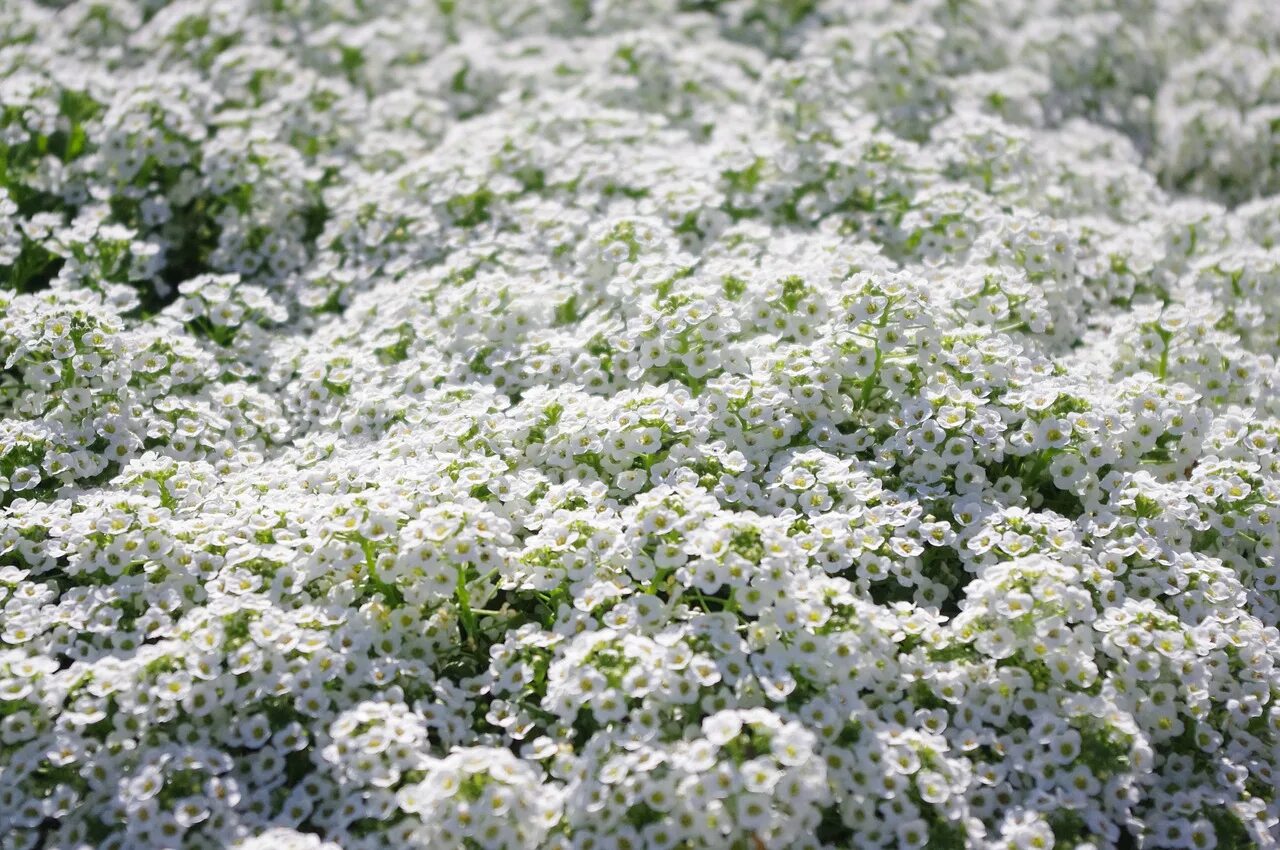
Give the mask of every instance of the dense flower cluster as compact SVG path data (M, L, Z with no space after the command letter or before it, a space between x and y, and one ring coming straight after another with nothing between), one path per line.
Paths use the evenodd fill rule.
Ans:
M838 848L1207 850L1275 845L1280 836L1280 22L1272 0L88 0L9 0L0 14L0 850L519 848L554 850L834 850Z

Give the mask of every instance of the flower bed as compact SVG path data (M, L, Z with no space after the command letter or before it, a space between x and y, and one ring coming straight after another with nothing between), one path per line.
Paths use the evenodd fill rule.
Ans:
M1280 834L1280 247L1280 19L1271 0L404 0L116 0L54 4L10 0L0 28L0 850L523 848L590 850L929 848L1200 850L1273 845Z

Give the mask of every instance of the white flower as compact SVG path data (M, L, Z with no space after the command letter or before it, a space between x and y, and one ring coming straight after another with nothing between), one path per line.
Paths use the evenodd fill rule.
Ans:
M1143 847L1273 842L1276 830L1280 589L1280 311L1277 16L1265 0L1198 3L1161 15L1141 4L871 3L473 1L384 4L42 4L18 0L0 25L0 43L19 47L0 76L0 692L0 827L19 846L533 847L1092 846L1123 832Z

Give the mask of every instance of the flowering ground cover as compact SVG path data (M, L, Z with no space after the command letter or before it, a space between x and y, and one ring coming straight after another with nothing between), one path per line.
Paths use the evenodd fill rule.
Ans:
M847 848L1206 850L1274 845L1280 834L1280 246L1280 18L1273 0L105 0L62 3L9 0L0 5L0 850L527 848L566 850L840 850Z

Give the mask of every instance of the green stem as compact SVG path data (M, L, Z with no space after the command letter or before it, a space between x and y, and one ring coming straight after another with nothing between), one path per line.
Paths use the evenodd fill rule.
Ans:
M865 409L870 403L872 392L878 385L879 373L884 361L884 356L879 343L879 334L875 334L875 359L871 373L863 382L861 394L861 408ZM876 327L882 329L886 327L889 319L891 310L894 305L894 298L888 298Z
M376 569L377 555L373 542L360 538L360 544L365 557L367 570L369 575L370 583L384 598L388 604L397 607L403 603L403 596L395 586L381 579Z
M1167 376L1170 341L1173 334L1169 332L1159 328L1158 333L1162 341L1163 345L1158 364L1158 376L1161 381L1165 380Z
M476 643L475 637L478 630L475 615L470 606L470 598L466 586L466 570L464 566L457 565L457 583L455 593L459 607L460 619L468 645L474 649Z

